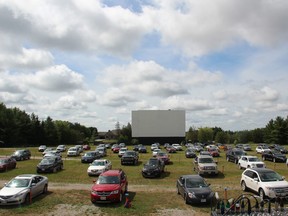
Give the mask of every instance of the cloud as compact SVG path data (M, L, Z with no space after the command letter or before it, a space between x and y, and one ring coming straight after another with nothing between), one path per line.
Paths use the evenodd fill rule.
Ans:
M82 75L71 70L66 66L64 65L56 65L43 70L39 71L34 74L29 74L29 76L24 76L25 82L32 87L43 90L48 91L53 91L57 92L66 91L71 91L83 88L83 75Z

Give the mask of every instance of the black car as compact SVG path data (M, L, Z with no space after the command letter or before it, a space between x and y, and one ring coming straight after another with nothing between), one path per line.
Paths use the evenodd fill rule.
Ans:
M240 156L246 155L246 152L243 150L239 148L233 148L226 151L226 159L227 161L231 161L235 163L236 165L238 162L238 160L242 157Z
M161 175L164 171L165 167L165 163L159 159L157 158L150 158L144 166L142 170L142 176L145 178L151 178L160 177Z
M13 158L17 161L27 160L30 159L31 155L31 153L29 149L20 149L22 150L17 150L10 156Z
M195 152L192 148L188 148L185 150L185 154L186 158L195 158L197 156Z
M262 153L262 158L263 162L265 160L269 160L275 162L286 162L287 158L286 155L281 153L281 152L273 150L269 151L267 151Z
M37 173L43 173L54 172L54 173L58 171L63 169L63 162L61 158L62 157L55 156L47 157L43 158L39 164L37 166Z
M122 155L121 160L121 165L128 164L134 164L134 165L138 164L138 158L139 160L138 152L129 150L128 150Z
M178 195L179 193L184 199L186 204L206 203L210 204L215 198L215 193L211 190L210 185L201 176L197 175L183 175L178 179L176 185Z
M91 163L96 159L97 159L101 158L101 154L97 151L88 151L90 152L86 152L81 158L81 162L84 163Z
M283 154L287 154L288 152L288 150L283 146L276 146L275 145L274 150L279 152Z
M146 147L142 145L142 146L139 147L138 150L139 153L147 153L147 148Z

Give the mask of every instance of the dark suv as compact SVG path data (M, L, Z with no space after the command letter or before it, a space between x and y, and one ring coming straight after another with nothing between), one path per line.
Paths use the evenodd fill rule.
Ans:
M138 158L139 160L138 152L134 151L130 151L128 150L122 155L121 160L121 165L128 164L134 164L134 165L138 164Z
M128 191L128 182L127 177L124 171L120 169L118 170L110 170L106 171L101 174L100 175L97 180L92 187L91 194L91 201L92 203L103 202L122 202L124 193Z
M62 157L56 156L50 156L48 157L44 157L37 166L37 170L36 168L37 173L42 173L47 172L45 173L51 172L55 173L56 172L63 169L63 162L61 158Z
M235 148L228 150L226 153L226 159L227 161L231 161L235 163L236 164L238 164L238 160L242 157L240 156L246 155L246 152L239 148Z
M30 159L31 155L31 154L30 150L26 149L20 149L22 150L17 150L10 156L13 158L17 161L20 161Z

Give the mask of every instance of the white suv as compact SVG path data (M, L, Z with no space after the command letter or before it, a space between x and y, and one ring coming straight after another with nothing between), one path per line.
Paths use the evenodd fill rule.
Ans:
M266 166L264 162L260 160L257 156L248 156L244 155L246 156L241 156L241 157L238 162L238 167L239 169L246 168L244 169L249 168L266 168Z
M285 178L274 171L270 169L264 168L258 168L250 169L252 168L247 168L242 174L240 182L242 190L245 191L249 189L254 191L259 194L259 196L263 199L266 197L272 198L272 199L280 196L284 197L288 196L288 182L283 179Z

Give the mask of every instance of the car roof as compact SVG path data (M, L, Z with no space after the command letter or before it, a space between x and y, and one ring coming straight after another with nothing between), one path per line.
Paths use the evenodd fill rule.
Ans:
M248 169L253 170L259 173L274 172L276 172L274 170L266 168L248 168L245 170L250 170Z
M106 176L117 176L123 171L120 169L118 170L108 170L104 172L101 174L99 175Z
M37 176L39 175L31 174L21 174L23 175L19 175L14 178L27 178L25 179L29 178L32 178Z
M189 178L198 179L202 179L204 178L196 174L194 175L183 175L180 177L185 178Z
M198 158L214 158L210 155L199 155Z

